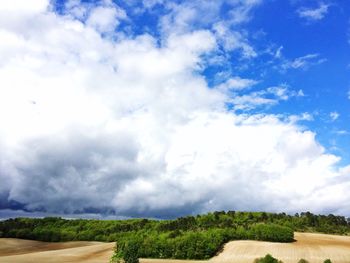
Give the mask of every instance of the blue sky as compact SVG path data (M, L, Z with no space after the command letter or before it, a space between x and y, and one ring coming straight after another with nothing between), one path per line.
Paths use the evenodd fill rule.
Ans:
M349 120L350 116L350 7L345 1L253 0L184 1L140 0L117 1L39 0L34 4L24 0L14 0L10 3L0 3L0 140L0 217L58 215L70 217L149 217L166 218L218 210L266 211L295 213L308 210L317 213L332 213L350 216L350 155L348 150L350 142Z
M348 121L350 114L348 93L350 88L349 73L350 67L349 36L349 5L344 1L270 1L250 1L256 4L242 23L234 24L231 29L243 31L247 36L247 40L258 56L252 58L242 58L242 54L236 50L232 52L225 50L220 50L226 58L224 63L215 64L207 63L200 74L206 77L209 85L214 85L225 81L229 76L217 77L222 71L229 72L244 78L254 79L260 82L250 90L260 90L270 86L284 85L296 90L302 90L305 96L296 100L283 101L272 107L264 107L250 110L256 112L279 114L300 114L306 112L313 116L312 120L302 124L313 130L317 136L317 140L331 152L342 157L341 165L350 162L350 153L346 150L350 143L350 136L348 132ZM162 1L149 1L150 8L140 11L146 7L141 1L113 1L127 12L129 18L121 23L118 29L135 35L147 33L161 41L162 33L159 24L163 16L169 14L169 7ZM210 20L203 18L195 18L189 25L193 30L200 29L212 30L213 22L229 20L236 3L246 1L224 1ZM66 1L56 1L54 7L59 14L64 14ZM303 64L291 66L285 65L304 58ZM96 1L81 1L95 6ZM185 5L186 1L174 1L174 3ZM281 57L275 58L279 49ZM308 60L308 55L316 55Z

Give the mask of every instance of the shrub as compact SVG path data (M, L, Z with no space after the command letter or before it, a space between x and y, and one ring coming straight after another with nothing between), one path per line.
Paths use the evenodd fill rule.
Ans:
M297 262L300 263L310 263L308 261L304 259L301 259Z
M128 241L130 242L126 243L123 253L123 258L125 262L126 263L139 263L138 255L139 253L139 245L137 242L133 241Z
M281 263L283 262L275 258L269 254L268 253L265 257L256 259L254 262L255 263Z

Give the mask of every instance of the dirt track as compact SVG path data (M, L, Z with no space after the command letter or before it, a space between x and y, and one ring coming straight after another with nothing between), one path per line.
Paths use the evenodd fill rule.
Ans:
M276 243L253 241L233 241L226 244L223 252L217 256L208 261L192 261L196 263L252 263L255 258L263 256L269 253L286 263L297 263L300 258L304 258L311 263L322 263L325 259L330 258L333 263L350 263L350 237L317 234L301 233L296 233L295 238L297 241L293 243ZM64 263L108 263L113 251L114 243L86 242L78 242L50 243L16 239L0 239L0 263L51 263L55 262ZM141 263L188 263L191 261L179 260L141 259Z

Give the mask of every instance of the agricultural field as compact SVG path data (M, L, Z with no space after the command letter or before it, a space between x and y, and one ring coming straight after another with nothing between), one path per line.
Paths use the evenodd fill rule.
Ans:
M268 253L281 260L285 263L297 263L302 257L312 263L322 263L325 259L330 258L333 263L350 263L350 237L346 236L342 236L310 233L295 233L296 242L290 243L267 242L261 241L232 241L226 244L222 252L216 256L206 261L155 259L140 259L140 263L201 263L205 262L212 263L252 263L257 257L262 257ZM61 262L64 263L107 263L113 254L114 242L107 243L99 242L78 241L72 242L46 242L6 238L0 239L0 263L26 263L30 262L41 263Z
M109 243L80 241L56 243L57 242L46 242L27 240L7 238L0 238L0 262L3 263L68 263L107 263L112 255L115 244L114 242Z
M305 259L311 263L322 263L326 259L330 259L334 263L350 263L350 237L346 236L342 236L310 233L295 233L296 242L290 243L277 243L258 241L231 241L224 246L223 252L211 259L212 263L252 263L255 259L269 254L285 263L297 263L301 258Z

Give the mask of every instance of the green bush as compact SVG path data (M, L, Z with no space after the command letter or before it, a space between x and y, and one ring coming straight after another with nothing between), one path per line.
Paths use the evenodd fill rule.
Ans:
M139 263L138 255L139 253L139 246L138 242L132 241L131 241L127 243L124 249L123 258L125 262L126 263Z
M269 254L268 253L265 257L256 259L254 262L255 263L281 263L283 262L275 258Z
M260 240L276 242L292 242L294 239L294 232L291 228L274 224L256 224L258 225L253 225L251 228L251 234L253 239Z

